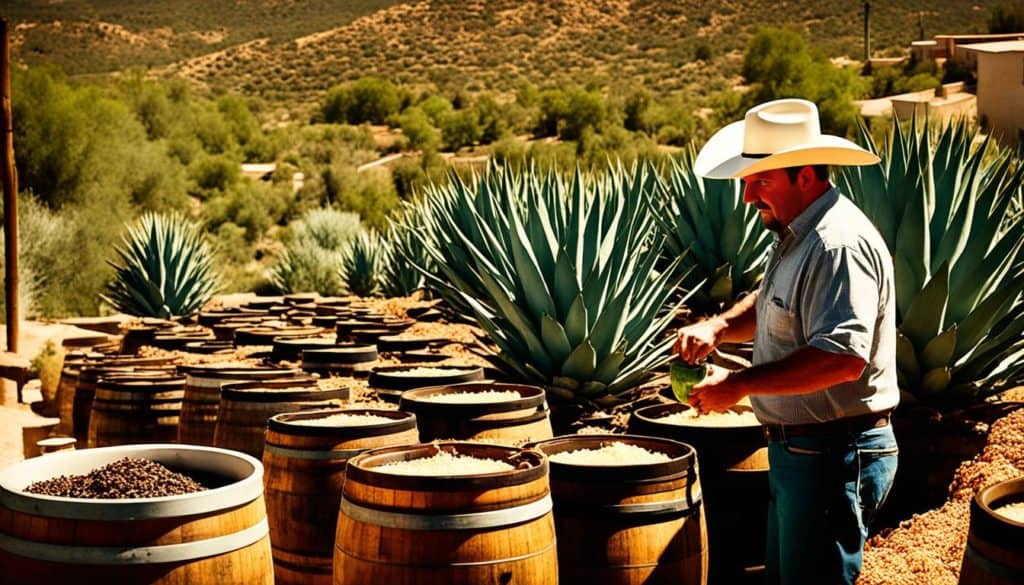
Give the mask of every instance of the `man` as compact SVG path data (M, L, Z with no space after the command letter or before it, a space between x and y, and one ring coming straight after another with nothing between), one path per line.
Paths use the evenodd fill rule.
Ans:
M766 103L749 110L744 119L718 131L698 155L693 168L698 175L713 178L741 177L745 184L744 201L757 208L765 225L775 233L775 246L759 289L722 314L679 330L675 351L688 363L704 358L722 341L754 341L753 367L733 373L717 369L691 392L690 402L699 412L720 411L748 396L769 441L770 493L766 561L769 583L853 584L860 572L862 548L870 520L887 495L896 471L897 448L888 417L898 402L895 356L895 295L892 259L881 236L863 213L828 182L828 165L875 165L879 158L842 138L821 134L816 105L803 100L786 99Z

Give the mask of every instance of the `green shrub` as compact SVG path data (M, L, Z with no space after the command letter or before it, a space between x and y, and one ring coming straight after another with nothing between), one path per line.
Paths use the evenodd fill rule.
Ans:
M317 247L333 251L339 251L359 234L362 229L359 214L341 211L331 208L322 208L308 211L299 221L293 223L292 227L295 239L301 242L307 242Z
M707 61L711 60L713 53L711 46L707 42L703 42L698 44L694 51L694 59L701 61Z
M321 108L319 119L331 123L339 123L360 124L366 122L382 124L390 117L400 111L402 104L402 97L397 86L387 80L371 77L364 77L352 83L334 87L328 90Z
M440 147L442 139L441 131L433 125L429 116L422 110L417 107L412 107L407 109L395 119L403 134L407 138L409 147L418 150L436 149Z
M436 127L441 127L444 121L456 111L450 100L442 96L434 94L427 97L415 105L429 118L431 124Z
M268 279L278 292L285 294L308 292L316 292L322 295L331 296L342 294L343 289L338 273L341 261L339 253L312 246L288 246L267 273Z
M341 294L344 289L339 274L343 251L362 230L358 214L327 208L310 210L290 225L292 237L267 274L269 280L280 293L315 292L329 296Z
M441 130L445 146L448 150L456 150L465 146L470 146L478 142L482 135L482 130L479 124L477 111L470 109L463 109L454 113L444 120Z
M235 159L226 155L203 155L190 166L189 177L195 184L198 189L198 193L209 197L216 192L225 193L239 182L241 175L241 167Z
M478 139L485 144L492 143L504 137L515 123L521 112L514 104L499 104L491 95L483 95L478 98L472 106L476 116L480 131Z
M260 181L244 180L225 193L211 198L204 203L201 213L205 229L216 232L222 224L230 222L245 229L247 241L254 242L263 237L270 226L282 222L292 197L290 187L270 184Z

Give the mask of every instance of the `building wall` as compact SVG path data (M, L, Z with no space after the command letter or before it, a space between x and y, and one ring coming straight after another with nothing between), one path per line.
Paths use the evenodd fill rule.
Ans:
M978 62L978 118L986 124L985 128L1002 144L1013 147L1020 144L1021 134L1024 130L1024 52L986 53L977 54Z
M943 121L955 118L973 118L976 114L976 103L975 96L968 94L959 94L953 99L920 99L912 96L908 98L892 98L893 111L898 120L908 120L916 115L919 119L936 118Z

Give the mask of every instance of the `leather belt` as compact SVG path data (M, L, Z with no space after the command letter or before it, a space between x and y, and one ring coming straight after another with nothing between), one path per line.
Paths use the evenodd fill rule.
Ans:
M785 425L763 425L763 431L766 438L771 441L781 441L789 437L836 437L857 434L872 429L885 427L890 424L891 410L875 413L870 413L837 419L820 423Z

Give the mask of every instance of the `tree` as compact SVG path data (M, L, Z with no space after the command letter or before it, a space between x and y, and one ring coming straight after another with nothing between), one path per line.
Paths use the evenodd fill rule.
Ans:
M817 103L820 112L822 129L827 132L843 135L855 127L858 119L858 112L852 102L864 93L863 84L854 71L835 66L821 53L812 53L801 35L794 30L765 28L758 31L750 41L744 61L742 73L747 82L754 86L743 95L743 104L747 109L758 103L781 98L802 98Z
M328 91L320 111L320 116L325 122L334 123L360 124L366 122L383 125L389 117L398 113L401 109L403 99L398 87L389 81L373 77L364 77L352 83L334 87Z
M403 134L408 140L409 147L418 150L436 150L441 145L441 132L432 124L429 116L418 107L414 106L406 109L401 115L395 118Z
M1019 0L1014 2L1007 1L993 7L988 21L989 32L995 34L1024 32L1024 2Z

